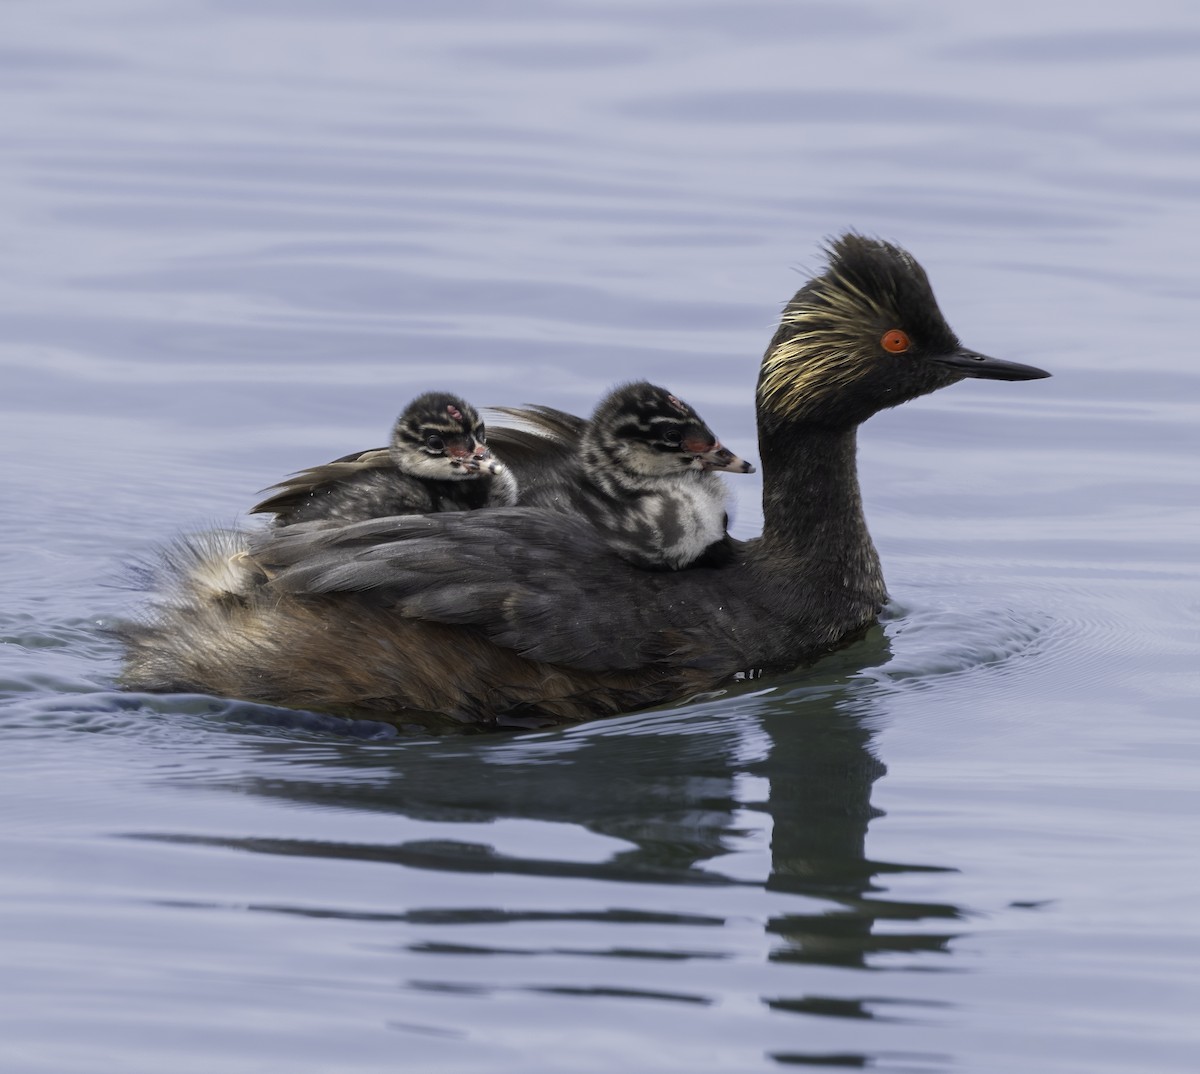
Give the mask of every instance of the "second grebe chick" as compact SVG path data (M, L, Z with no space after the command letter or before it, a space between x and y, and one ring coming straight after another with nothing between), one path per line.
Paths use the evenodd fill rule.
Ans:
M274 514L274 526L321 520L350 522L397 515L422 514L512 505L517 499L516 480L486 445L485 427L476 410L459 397L443 392L428 392L413 399L394 424L389 447L349 455L323 465L304 470L271 487L272 495L252 508L250 513Z
M584 515L602 534L605 541L623 560L645 569L676 570L695 565L718 565L732 556L727 533L727 489L714 471L752 473L754 466L725 449L694 409L664 388L642 381L620 386L604 397L580 432L578 445L570 461L520 498L522 504ZM536 410L525 419L537 425ZM521 410L508 410L509 415L522 416Z

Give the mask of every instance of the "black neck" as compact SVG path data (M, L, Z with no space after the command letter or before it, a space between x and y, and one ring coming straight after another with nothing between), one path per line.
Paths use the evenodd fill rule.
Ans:
M764 407L759 432L760 454L764 472L763 483L764 531L759 553L773 569L790 570L814 587L882 604L885 594L879 561L863 515L856 465L856 426L840 430L810 427L777 420Z

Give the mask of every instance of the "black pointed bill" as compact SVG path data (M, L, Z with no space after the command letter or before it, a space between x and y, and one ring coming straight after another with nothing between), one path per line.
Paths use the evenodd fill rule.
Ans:
M1052 374L1037 367L995 358L965 348L961 348L948 354L933 356L928 360L952 369L961 376L982 379L991 379L1007 381L1020 381L1047 378Z
M718 442L706 451L695 455L695 461L699 462L705 471L721 471L735 473L755 473L755 467L750 462L739 457L724 447Z

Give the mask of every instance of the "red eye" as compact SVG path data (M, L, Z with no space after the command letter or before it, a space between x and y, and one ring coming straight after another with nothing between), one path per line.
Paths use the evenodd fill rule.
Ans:
M884 333L879 343L888 353L899 354L908 351L912 345L908 336L903 330L893 329Z

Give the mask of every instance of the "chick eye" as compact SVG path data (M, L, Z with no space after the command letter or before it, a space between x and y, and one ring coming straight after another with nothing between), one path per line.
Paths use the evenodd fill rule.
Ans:
M899 329L891 329L883 334L880 340L880 344L888 353L899 354L908 351L911 346L910 338L905 332Z
M665 429L662 434L662 440L668 444L677 445L681 443L683 434L680 428L672 426Z
M426 437L425 443L425 447L432 451L442 451L445 447L445 443L442 437L435 434L431 434Z

